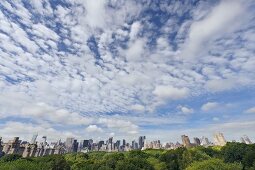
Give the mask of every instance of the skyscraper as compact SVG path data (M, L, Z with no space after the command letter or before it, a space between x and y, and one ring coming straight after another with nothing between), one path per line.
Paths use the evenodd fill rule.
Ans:
M194 144L197 146L199 146L201 143L200 139L196 137L194 137Z
M124 148L126 144L126 140L124 139L123 139L123 144Z
M99 151L104 144L104 141L99 141L98 144L98 149Z
M191 147L191 145L189 137L185 135L180 136L182 137L183 146L186 147Z
M47 142L47 137L45 136L42 137L43 141L43 146L46 146Z
M38 136L38 134L34 134L32 138L30 143L33 144L37 143L36 142L36 140Z
M144 136L140 136L138 142L138 148L141 149L143 148L141 147L144 147L146 137Z
M65 144L65 145L67 152L72 152L73 148L74 138L67 138Z
M79 143L78 143L76 139L73 141L72 150L72 152L77 152L78 150Z
M209 146L210 144L209 139L207 137L203 136L201 140L201 145L204 146Z
M246 135L244 135L244 139L246 144L252 144L252 143L248 136Z
M224 146L226 143L226 141L224 137L223 133L217 132L219 133L214 134L214 139L215 145L222 146Z
M110 151L114 150L113 149L113 137L110 137L108 140L107 150L108 149Z

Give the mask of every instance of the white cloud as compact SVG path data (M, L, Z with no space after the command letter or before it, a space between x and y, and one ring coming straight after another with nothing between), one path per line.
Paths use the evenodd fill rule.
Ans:
M178 107L183 114L188 115L195 112L194 111L192 108L190 108L183 106L179 105L181 106L178 106Z
M42 125L35 124L29 123L24 123L12 121L8 121L3 124L1 124L0 132L5 141L8 139L13 139L14 136L17 136L24 140L28 140L32 139L32 135L34 134L38 134L41 136L47 136L47 139L50 141L56 141L60 139L60 138L64 139L68 137L72 137L81 138L81 135L76 131L68 131L61 129L63 130L57 130L51 127L46 126Z
M119 130L123 132L131 134L135 134L138 133L138 126L127 120L123 120L114 118L100 118L98 121L99 124L102 124L109 128L114 128L115 130Z
M218 38L218 37L236 29L237 28L239 28L241 21L237 21L236 18L242 16L246 9L246 8L245 4L241 1L236 0L230 1L232 0L222 0L217 6L213 8L210 14L201 20L193 23L191 26L188 39L185 43L183 47L182 53L181 55L185 58L194 58L201 54L205 49L208 44L208 41L212 41L214 39Z
M153 94L160 98L166 99L170 99L175 100L182 99L188 96L189 94L189 90L186 88L178 88L171 86L156 86L155 91L154 89Z
M106 14L107 16L105 9L106 1L102 0L95 1L85 0L84 2L85 10L86 8L85 16L85 20L88 24L90 26L93 28L100 27L98 28L103 28L105 25L107 21Z
M252 107L248 109L243 112L248 113L250 114L255 113L255 107Z
M206 112L209 111L213 111L211 110L215 109L219 107L219 103L215 102L210 102L203 104L201 108L201 110Z
M50 106L44 103L38 103L34 105L29 105L22 108L20 115L21 115L28 118L32 118L36 120L42 120L49 121L53 123L65 124L70 125L86 125L90 123L91 123L92 119L87 117L81 116L80 114L73 112L68 112L67 110L63 109L58 109Z
M131 42L127 50L124 51L126 55L128 61L132 62L133 61L141 61L143 58L143 54L145 50L145 43L146 45L145 39L137 39L133 42Z
M86 131L91 133L98 132L103 132L102 128L101 128L96 125L89 125L86 129Z
M131 41L137 38L137 36L141 28L141 24L139 22L135 22L131 25L131 29L129 35Z
M27 9L21 1L13 2L2 1L0 6L6 8L5 12L0 12L0 54L1 58L0 75L0 118L24 118L48 127L55 125L68 128L83 128L90 124L103 127L106 133L115 132L117 136L123 134L132 136L141 130L139 126L181 124L187 123L185 117L174 113L157 113L162 104L174 104L173 109L181 103L185 105L179 111L187 114L193 112L188 103L182 103L182 99L207 93L222 92L254 85L254 41L254 22L246 22L250 19L247 15L253 16L253 10L247 10L240 20L233 19L237 14L242 12L245 7L251 5L252 1L238 2L223 1L215 7L211 2L199 2L195 7L186 2L184 6L179 2L168 4L161 4L160 9L174 17L167 18L159 29L152 21L149 14L142 18L143 11L153 7L146 2L134 1L96 1L70 0L68 7L58 3L54 10L48 1L39 1L31 0L32 9ZM198 56L194 54L203 54L209 51L211 52L199 59L194 57L191 64L178 56L186 52L191 56ZM92 36L95 40L95 47L100 56L95 55L95 49L91 50L87 41ZM181 21L178 17L183 16L189 12L192 16ZM118 113L122 116L110 117L107 113ZM234 25L240 21L244 24ZM231 7L233 10L224 10ZM160 22L165 18L161 17ZM176 34L176 38L171 37Z
M131 108L131 109L135 111L142 112L146 109L145 108L144 106L139 104L134 104L136 105L132 105Z

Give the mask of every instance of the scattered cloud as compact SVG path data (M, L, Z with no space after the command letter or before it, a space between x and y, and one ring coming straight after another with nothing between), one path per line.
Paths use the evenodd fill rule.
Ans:
M153 91L153 95L154 94L161 99L170 99L175 100L182 99L188 96L189 94L189 90L186 88L178 88L171 86L156 86L155 90Z
M191 108L185 107L187 106L180 106L182 105L178 106L178 109L180 109L181 113L187 115L194 113L194 110Z
M117 137L125 134L136 135L148 127L177 125L185 126L187 122L186 117L178 115L179 112L193 116L196 101L201 96L219 96L216 102L207 102L200 109L206 112L214 109L225 103L221 100L226 92L235 93L239 90L244 90L248 95L255 84L255 69L254 48L255 37L254 26L254 2L250 0L245 1L229 0L213 2L198 1L195 6L192 2L158 3L132 0L128 1L100 0L96 1L68 0L62 2L45 0L13 1L8 0L0 2L0 54L1 58L0 69L0 116L5 130L13 124L23 130L25 120L30 122L29 129L36 128L40 133L43 126L59 135L66 136L61 133L62 127L67 135L76 128L83 132L85 128L94 129L102 128L107 135L113 131ZM237 97L233 94L225 101L229 103ZM75 131L74 135L81 135ZM15 134L13 130L9 132Z
M99 133L104 131L101 129L103 128L101 128L96 125L89 125L86 129L87 132L92 133L99 132Z
M248 109L243 112L248 113L250 114L255 113L255 107L252 107Z
M201 108L201 110L207 112L208 111L212 111L212 110L217 108L221 105L219 103L215 102L210 102L203 104Z

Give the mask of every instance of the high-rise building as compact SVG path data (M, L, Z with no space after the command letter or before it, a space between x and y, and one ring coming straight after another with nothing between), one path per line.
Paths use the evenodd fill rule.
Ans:
M93 149L92 145L93 147L93 139L89 139L89 142L88 149L91 150Z
M226 141L224 137L223 133L219 133L221 132L214 134L214 139L215 145L222 146L224 146L226 143Z
M138 149L138 144L134 139L132 142L132 147L131 145L132 149Z
M3 150L2 141L2 137L0 137L0 156L1 158L4 154L2 150Z
M246 144L252 144L252 143L248 136L246 135L243 136L243 137Z
M32 138L30 143L33 144L37 143L36 142L36 140L38 136L38 134L34 134Z
M104 144L104 141L99 141L98 144L98 149L99 151Z
M201 145L204 146L209 146L210 144L209 139L207 137L203 136L201 140Z
M126 144L126 140L124 138L123 140L123 146L127 145Z
M46 146L47 142L47 136L44 136L42 137L43 141L43 146Z
M240 138L241 143L246 143L243 137Z
M194 144L197 146L199 146L201 143L200 139L196 137L194 137Z
M82 140L80 143L80 147L81 151L83 149L88 149L89 151L89 140Z
M185 135L180 136L182 137L183 146L186 147L191 147L191 145L189 137Z
M73 148L74 138L67 138L65 144L65 145L67 152L72 152L73 150Z
M107 147L108 151L112 151L114 149L113 146L113 137L110 137L108 140L108 142Z
M77 152L78 150L79 143L78 143L76 139L73 141L72 150L72 152Z
M119 143L121 143L120 140L117 140L116 143L116 148L113 149L120 150L120 148L121 144Z
M141 149L144 147L146 137L144 136L140 136L138 142L138 148Z

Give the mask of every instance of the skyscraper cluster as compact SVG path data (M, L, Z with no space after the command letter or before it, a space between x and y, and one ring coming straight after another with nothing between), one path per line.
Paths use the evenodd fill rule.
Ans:
M134 140L129 143L124 139L114 141L113 137L108 138L106 141L102 140L96 142L91 139L85 139L78 142L78 140L74 138L67 138L64 142L60 141L48 143L47 136L43 136L40 143L37 140L38 134L34 134L30 142L20 140L19 137L14 137L14 139L4 143L0 136L0 157L6 154L18 154L24 157L35 157L55 154L59 154L81 152L91 152L95 151L116 152L120 152L134 150L157 149L175 149L181 147L186 147L188 148L198 146L204 146L204 147L216 145L219 146L224 146L227 142L223 134L219 132L214 134L213 138L215 143L210 142L208 138L203 136L202 138L194 137L192 143L188 135L181 135L182 144L178 142L174 143L170 142L168 143L162 144L160 140L148 141L146 140L146 136L139 136L138 141ZM252 144L252 143L248 136L244 134L240 141L247 144Z

